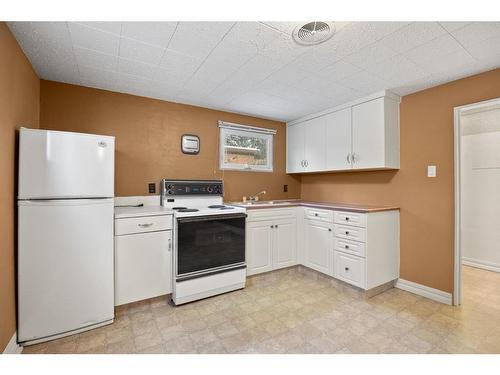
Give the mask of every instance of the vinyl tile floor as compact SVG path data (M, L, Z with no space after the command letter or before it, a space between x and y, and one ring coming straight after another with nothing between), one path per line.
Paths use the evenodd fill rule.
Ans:
M500 274L468 267L463 267L463 304L459 307L448 306L395 288L368 299L356 289L303 267L295 267L249 278L245 289L176 307L165 297L158 298L117 308L115 322L110 325L50 342L25 347L23 353L252 353L500 353Z

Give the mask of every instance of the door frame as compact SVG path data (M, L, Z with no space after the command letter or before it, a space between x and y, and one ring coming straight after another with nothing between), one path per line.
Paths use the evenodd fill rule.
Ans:
M455 207L454 214L454 278L453 301L453 305L461 305L462 274L461 270L462 258L462 252L460 235L461 219L461 177L460 172L461 166L460 162L461 150L461 138L460 119L462 115L468 112L478 112L486 110L492 107L500 107L500 98L488 100L475 103L454 107L454 203Z

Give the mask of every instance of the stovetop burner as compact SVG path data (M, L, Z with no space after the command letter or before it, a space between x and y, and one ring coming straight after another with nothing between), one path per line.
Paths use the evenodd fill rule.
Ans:
M226 206L223 205L209 205L208 208L213 209L221 209Z
M176 210L183 210L188 208L186 207L174 207L171 209Z
M178 209L177 212L196 212L200 210L197 209L181 208L182 209Z
M230 210L235 208L236 207L224 206L219 209L224 210Z

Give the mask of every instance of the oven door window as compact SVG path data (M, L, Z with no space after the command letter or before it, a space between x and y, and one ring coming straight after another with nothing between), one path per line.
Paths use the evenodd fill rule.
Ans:
M245 216L230 217L225 218L222 216L178 219L177 226L177 276L220 268L245 262Z

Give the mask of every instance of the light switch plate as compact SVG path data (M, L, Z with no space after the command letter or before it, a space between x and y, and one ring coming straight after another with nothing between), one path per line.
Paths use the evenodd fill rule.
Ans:
M436 177L437 175L437 169L435 165L428 165L427 170L427 176L430 177Z

